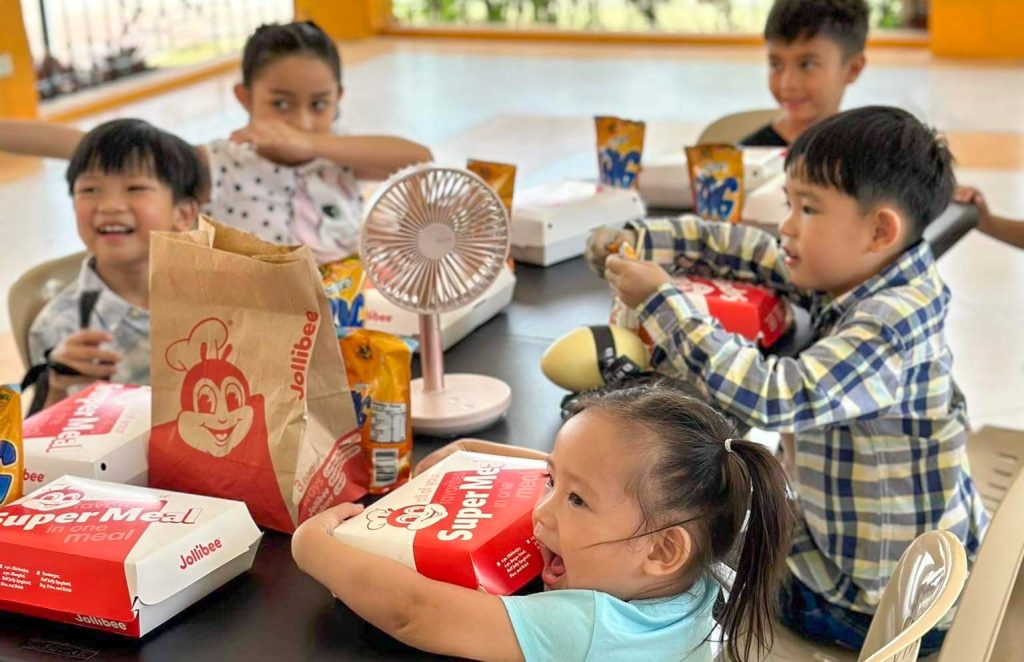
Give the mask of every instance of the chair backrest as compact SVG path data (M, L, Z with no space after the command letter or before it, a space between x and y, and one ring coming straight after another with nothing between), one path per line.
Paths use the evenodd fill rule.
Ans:
M968 441L968 452L973 476L980 493L994 515L977 556L955 618L938 658L939 662L982 662L1015 659L1024 648L1024 580L1021 573L1024 556L1024 528L1017 519L1024 508L1024 471L1019 471L1024 450L1020 432L983 428ZM1001 628L1004 621L1014 625Z
M81 252L43 263L31 269L20 277L11 287L8 294L8 307L12 329L19 353L26 368L30 367L28 349L28 335L31 324L45 304L78 275L85 253Z
M967 576L967 558L962 542L949 531L930 531L918 537L902 555L883 593L859 657L859 662L891 662L916 660L921 638L939 623L952 607L959 596Z
M697 144L703 144L722 143L735 144L745 137L772 121L779 114L779 108L771 109L748 111L727 115L713 122L703 130L698 139Z

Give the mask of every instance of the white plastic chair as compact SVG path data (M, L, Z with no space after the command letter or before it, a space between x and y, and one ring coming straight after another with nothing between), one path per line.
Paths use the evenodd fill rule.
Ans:
M735 144L745 137L772 121L780 112L778 108L748 111L726 115L713 122L704 129L698 139L697 144L709 144L718 143Z
M838 648L815 644L803 639L780 624L775 626L775 641L771 650L761 659L773 662L909 662L916 659L922 637L940 622L958 598L967 576L967 561L963 546L955 535L947 531L932 531L921 535L910 545L901 557L889 583L886 587L868 632L864 647L859 654Z

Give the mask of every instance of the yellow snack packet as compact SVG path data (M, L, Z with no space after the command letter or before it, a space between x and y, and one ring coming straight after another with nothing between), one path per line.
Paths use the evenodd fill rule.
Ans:
M363 329L350 329L342 332L339 341L361 431L361 442L365 461L370 478L369 493L375 495L386 494L408 481L412 469L411 376L412 351L406 342L396 336L382 332Z
M22 412L19 386L14 385L0 386L0 506L5 505L21 497L23 491L24 451L22 431Z
M363 290L366 277L365 270L357 257L349 257L319 266L323 284L330 306L336 329L348 327L361 326L360 315L364 303Z
M638 183L637 178L640 171L645 129L645 123L606 116L597 116L595 120L597 139L597 149L600 184L622 188L636 188Z
M741 219L744 189L743 183L744 173L742 150L736 146L723 144L710 144L685 148L696 214L706 219L739 223Z
M516 165L470 159L467 162L467 169L481 177L487 184L493 188L501 200L511 220L516 170ZM507 262L509 269L514 271L514 259L509 255Z
M468 170L476 174L495 190L511 218L516 170L516 166L508 164L469 159L466 166Z

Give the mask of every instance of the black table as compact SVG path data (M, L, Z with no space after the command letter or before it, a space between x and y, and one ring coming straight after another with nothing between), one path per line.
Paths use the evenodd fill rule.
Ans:
M291 559L288 536L268 531L263 538L253 569L169 621L142 641L0 612L0 660L27 662L63 660L186 660L193 662L209 660L361 660L437 658L395 646L332 598L327 590L298 571ZM559 402L566 393L546 380L539 370L540 357L554 339L579 326L606 322L612 297L606 284L589 272L580 258L546 268L517 265L518 280L513 305L446 352L446 372L475 372L502 378L512 387L513 399L507 418L473 436L549 451L560 423ZM973 207L950 208L928 238L939 255L976 224L977 214ZM798 330L778 353L795 354L809 339L806 313L798 311ZM444 444L446 440L417 436L415 454L418 459Z

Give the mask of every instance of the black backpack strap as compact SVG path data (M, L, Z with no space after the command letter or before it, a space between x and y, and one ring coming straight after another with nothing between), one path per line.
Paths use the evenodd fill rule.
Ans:
M99 290L87 290L82 292L79 298L79 311L80 329L84 329L88 328L92 313L96 306L101 293Z
M44 406L48 395L49 387L48 373L49 363L43 363L31 367L24 377L21 383L21 390L24 394L27 388L34 386L33 398L27 415L30 416L41 410Z
M66 375L79 375L78 371L68 366L50 359L51 348L44 353L46 362L31 367L24 377L21 383L21 389L23 393L30 387L35 386L31 404L28 413L29 417L43 409L49 392L49 370ZM97 304L100 294L100 290L88 290L83 292L79 298L79 316L80 328L84 329L88 327L93 312Z

